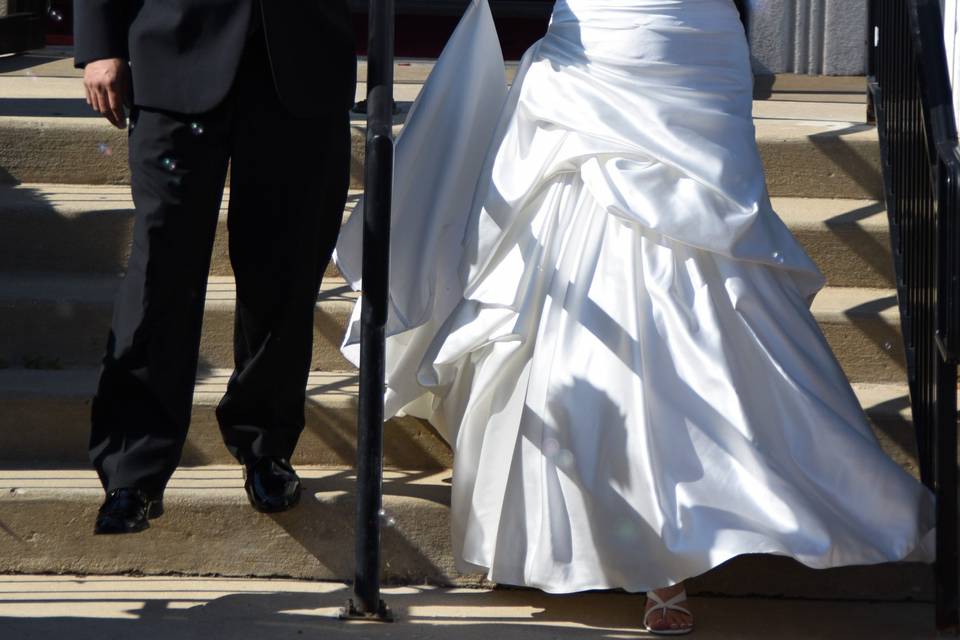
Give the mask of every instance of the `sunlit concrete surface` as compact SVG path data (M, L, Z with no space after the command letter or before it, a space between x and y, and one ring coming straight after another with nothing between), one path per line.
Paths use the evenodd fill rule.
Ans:
M386 589L383 595L399 618L394 624L346 623L337 620L340 608L351 594L349 587L340 583L270 580L49 576L0 576L0 636L5 640L53 638L74 640L135 639L139 640L312 638L328 640L363 638L488 640L604 638L621 639L649 637L639 629L643 596L618 593L593 593L553 597L530 590L483 590L412 587ZM697 598L692 601L699 628L693 637L705 640L800 639L875 639L906 640L934 637L932 605L911 603L866 603L763 599Z

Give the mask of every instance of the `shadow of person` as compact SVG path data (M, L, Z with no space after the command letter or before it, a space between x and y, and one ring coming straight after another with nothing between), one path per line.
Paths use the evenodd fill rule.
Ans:
M557 597L525 591L438 590L429 588L406 588L385 595L399 620L394 624L346 623L337 619L339 609L353 593L341 585L271 582L279 591L263 591L218 595L191 592L189 584L167 586L164 593L145 600L136 592L127 597L115 591L85 602L82 615L66 593L62 601L44 600L50 608L62 606L66 613L51 617L0 617L6 640L68 636L73 640L116 638L199 640L228 637L235 640L308 637L329 639L414 637L422 640L456 638L466 640L486 640L490 638L561 639L646 637L637 629L633 599L621 594L591 594L575 597ZM228 580L226 590L238 583ZM27 608L32 602L18 598Z
M453 565L449 536L450 485L419 482L434 475L436 471L417 472L388 472L383 486L385 498L385 521L382 530L382 551L384 580L388 583L413 583L450 584L453 577L458 575ZM296 510L269 516L307 552L309 559L323 575L348 576L353 574L355 556L352 543L345 548L342 542L355 540L355 477L352 471L341 471L322 478L303 478L304 496Z

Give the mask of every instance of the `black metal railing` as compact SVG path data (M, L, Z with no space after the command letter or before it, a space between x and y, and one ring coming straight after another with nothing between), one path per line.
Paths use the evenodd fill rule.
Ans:
M943 34L943 24L938 0L869 0L868 83L872 117L876 119L881 145L885 199L888 211L912 407L922 481L937 494L937 522L935 580L938 628L958 630L957 451L957 372L960 337L960 157Z
M381 547L385 365L385 328L388 312L389 245L392 202L394 148L393 127L394 51L394 0L370 0L367 87L368 119L365 158L365 201L363 213L363 233L361 331L361 364L359 374L359 411L357 444L356 563L353 597L341 613L343 619L393 621L392 613L380 598L381 576Z

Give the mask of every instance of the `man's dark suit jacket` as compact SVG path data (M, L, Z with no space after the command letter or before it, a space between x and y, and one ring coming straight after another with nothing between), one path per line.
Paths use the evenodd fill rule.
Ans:
M311 117L332 110L346 110L353 104L356 78L356 58L351 20L346 0L74 0L76 65L80 67L97 59L120 58L131 61L135 105L190 114L208 112L220 104L230 90L248 36L252 11L260 11L277 92L284 106L297 116Z

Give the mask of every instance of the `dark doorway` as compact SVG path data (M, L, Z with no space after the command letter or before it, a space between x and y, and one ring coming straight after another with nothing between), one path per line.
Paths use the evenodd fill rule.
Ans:
M17 53L31 49L42 47L44 43L45 23L45 18L47 7L46 0L8 0L6 15L0 16L0 54Z
M469 0L396 0L397 17L396 24L397 55L401 57L437 57L469 3ZM553 0L490 0L506 57L517 58L545 32ZM44 9L42 17L46 33L46 43L53 45L72 45L73 12L71 0L39 0ZM367 8L370 0L350 0L356 31L358 47L365 55L367 27Z
M396 26L396 49L398 57L437 57L469 4L470 0L395 0L397 13ZM526 49L545 33L554 0L490 0L491 9L494 15L505 57L509 59L518 59ZM353 11L358 45L365 54L368 0L349 0Z
M395 0L397 9L396 30L397 56L436 58L471 0ZM505 56L509 59L518 59L529 46L543 35L555 0L489 0L496 21ZM18 0L22 2L31 2L44 7L43 18L47 44L72 45L73 8L71 0ZM358 44L361 54L365 54L367 27L367 8L370 0L349 0L353 12ZM742 15L746 21L747 0L735 0Z

